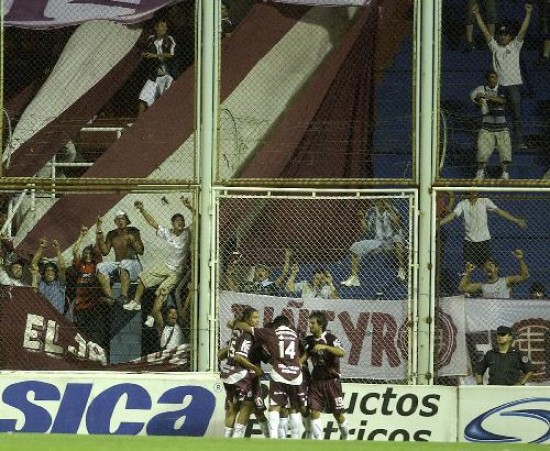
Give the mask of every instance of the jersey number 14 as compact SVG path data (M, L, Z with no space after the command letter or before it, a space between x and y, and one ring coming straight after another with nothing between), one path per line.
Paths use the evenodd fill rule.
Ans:
M280 340L282 341L279 341L279 357L281 360L285 359L294 360L296 353L296 343L293 341L289 342L285 347L285 341Z

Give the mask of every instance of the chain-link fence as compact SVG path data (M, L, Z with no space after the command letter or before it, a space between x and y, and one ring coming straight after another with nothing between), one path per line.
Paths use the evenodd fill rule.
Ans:
M47 370L74 370L83 369L181 371L191 369L196 291L194 271L196 255L193 237L196 226L196 199L193 191L180 192L117 194L64 194L53 197L49 194L27 190L22 193L4 191L1 196L4 201L1 256L1 333L0 360L2 369Z
M15 0L4 18L3 155L4 176L74 179L53 189L27 187L3 193L2 236L1 369L187 369L194 356L189 347L195 335L196 275L197 243L186 229L167 245L148 219L173 228L175 223L196 226L196 192L122 193L115 180L142 176L166 185L172 180L195 181L197 164L194 148L195 51L196 1L175 1L131 25L105 20L75 24L59 13L40 28L22 29L16 22L36 13ZM250 0L225 0L221 16L220 133L215 181L235 185L237 178L271 180L323 178L341 184L343 179L411 178L413 162L413 1L373 0L363 7L316 8ZM238 314L244 305L256 306L264 324L280 313L288 316L301 333L307 333L307 319L311 310L324 309L347 350L342 374L348 381L414 382L413 329L416 319L414 219L418 211L413 193L227 190L216 196L217 220L214 296L219 302L221 324ZM542 178L548 166L548 33L549 1L442 0L442 28L440 177L485 180ZM534 382L548 384L549 310L546 303L549 270L545 262L547 194L543 193L499 193L439 194L436 260L436 382L442 384L470 383L481 353L498 344L497 327L511 326L517 343L534 364ZM59 189L65 185L82 187L77 177L108 178L101 193L75 194ZM183 259L184 271L169 278L174 254ZM169 352L166 343L181 338L183 345ZM165 329L168 321L176 321L181 332ZM506 39L510 39L510 53L499 54ZM118 236L121 221L133 229ZM229 330L219 329L222 344ZM158 48L152 35L164 37ZM97 215L104 219L98 231Z
M440 175L447 178L479 179L530 179L543 177L548 169L549 104L550 98L547 90L550 65L550 37L548 30L550 7L548 0L529 1L517 0L442 0L441 124Z
M247 0L225 0L221 8L221 98L218 179L225 180L233 178L411 178L413 1L375 0L363 7L311 7ZM160 179L195 180L196 157L194 152L195 100L195 0L169 2L148 20L126 25L124 15L110 20L89 21L73 25L81 10L57 10L52 23L37 20L38 12L24 10L16 0L7 13L4 52L4 175L19 177L134 177Z
M550 357L548 334L550 326L550 305L548 293L549 269L546 256L550 240L547 227L550 197L545 193L512 193L472 191L462 193L438 192L438 206L439 224L437 248L438 291L437 328L438 353L435 359L440 383L464 384L475 383L474 374L484 353L497 345L497 327L504 326L513 328L517 347L524 351L534 366L533 382L548 384L550 377L548 362Z
M131 14L132 9L119 8L120 17L105 4L103 10L114 15L110 20L93 20L73 25L80 18L102 11L99 7L88 12L89 6L68 5L48 12L51 19L41 26L39 11L21 8L16 0L6 14L4 40L3 154L4 175L31 177L133 177L193 180L195 176L194 133L194 58L195 1L165 2L168 6L155 12L150 19L132 24L117 23Z
M221 81L221 129L218 164L218 179L223 180L234 178L411 178L412 76L412 37L413 23L412 2L374 1L363 7L305 8L301 6L233 0L228 1L228 26L222 42Z
M406 382L410 375L409 332L411 308L412 257L414 250L412 213L414 209L414 198L409 194L358 194L309 192L303 194L252 192L243 194L221 192L217 202L219 270L220 342L226 343L230 331L224 326L247 305L255 307L261 314L262 325L279 315L286 315L302 335L308 334L308 316L314 310L325 310L330 320L329 327L341 340L347 352L342 364L342 376L349 380Z

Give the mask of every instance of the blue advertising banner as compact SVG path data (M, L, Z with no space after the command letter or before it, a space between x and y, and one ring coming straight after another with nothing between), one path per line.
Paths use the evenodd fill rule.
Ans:
M0 384L0 432L137 435L192 436L221 436L223 431L224 391L217 374L169 375L120 375L91 373L67 375L28 373L3 373Z

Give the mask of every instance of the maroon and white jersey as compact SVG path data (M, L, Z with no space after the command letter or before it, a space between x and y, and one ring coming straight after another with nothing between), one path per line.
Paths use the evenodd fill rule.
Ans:
M341 349L343 349L340 340L333 334L329 331L324 331L319 339L310 334L306 339L306 351L311 359L313 364L312 380L325 380L329 379L340 378L340 358L329 352L324 350L318 351L312 351L316 344L322 344Z
M240 336L235 353L245 358L251 363L259 367L261 367L262 362L268 362L269 360L268 356L261 343L254 339L253 335L249 332L245 332L243 331ZM254 378L257 377L253 369L248 369L250 376Z
M275 329L259 328L253 329L254 338L264 344L271 357L271 364L274 370L271 375L272 381L293 385L300 385L302 382L302 373L300 367L300 339L296 331L286 326L281 326Z
M220 362L221 379L227 384L234 384L245 378L248 374L248 370L235 363L234 359L236 355L240 355L248 359L248 355L251 348L253 339L251 334L235 329L232 333L231 337L228 343L228 353L227 358Z

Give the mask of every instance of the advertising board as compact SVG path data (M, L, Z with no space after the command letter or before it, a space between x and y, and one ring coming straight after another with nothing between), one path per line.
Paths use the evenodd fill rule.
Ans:
M471 386L459 387L459 419L458 423L459 441L483 443L533 443L550 444L550 394L547 387L517 387L485 386L481 387Z
M4 373L0 381L0 432L149 435L186 436L223 436L224 388L216 374L166 374L158 375L86 373L82 374Z

